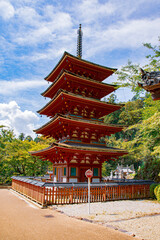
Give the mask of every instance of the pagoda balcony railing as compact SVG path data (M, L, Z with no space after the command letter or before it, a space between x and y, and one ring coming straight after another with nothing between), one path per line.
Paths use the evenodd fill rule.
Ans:
M68 115L72 117L75 117L84 119L84 117L85 116L80 115L70 114L66 114L67 117ZM85 119L92 120L96 121L103 122L103 119L97 118L85 118Z

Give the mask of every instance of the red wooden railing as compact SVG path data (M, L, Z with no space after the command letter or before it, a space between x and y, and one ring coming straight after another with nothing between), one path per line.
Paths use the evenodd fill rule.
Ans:
M34 201L35 201L41 204L42 205L46 204L45 203L45 187L41 187L33 185L29 183L23 182L18 180L12 179L12 189L20 193Z
M88 189L85 187L77 187L75 188L71 187L67 188L51 187L47 187L43 186L43 187L33 185L29 183L23 182L18 180L12 179L12 189L39 203L42 205L67 204L80 203L84 203L88 202ZM119 200L140 199L149 198L150 195L149 190L150 184L134 184L132 185L131 184L127 185L105 186L92 187L90 192L91 194L91 202L102 202L114 200Z

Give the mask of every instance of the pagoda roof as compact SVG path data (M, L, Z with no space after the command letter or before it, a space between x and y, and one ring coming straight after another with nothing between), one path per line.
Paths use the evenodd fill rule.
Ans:
M103 122L97 120L97 121L82 119L81 119L67 115L67 116L65 115L57 114L53 119L41 127L36 130L33 131L37 133L38 134L42 134L46 136L54 137L60 127L61 129L63 124L64 125L75 127L75 128L78 127L100 130L105 131L103 132L107 135L110 135L120 131L123 129L123 126L111 124L107 124Z
M160 100L160 81L159 83L152 85L147 85L139 83L138 84L138 85L147 91L151 93L153 101L154 100Z
M95 109L97 108L98 109L100 114L99 117L101 117L117 110L124 106L123 104L113 104L105 102L92 98L86 97L72 93L66 91L61 89L59 89L57 93L54 97L54 98L49 101L43 108L36 112L40 113L38 114L43 114L49 116L53 116L58 112L60 105L62 106L66 101L70 101L70 105L71 103L74 107L75 106L77 105L86 107L90 106Z
M92 79L91 78L87 78L83 76L78 75L63 69L56 79L55 80L41 95L45 97L48 97L53 98L53 97L60 88L64 89L65 86L67 81L71 81L77 84L77 86L82 85L90 86L96 88L100 90L100 98L101 98L107 95L116 90L116 85L103 83L100 82Z
M73 143L69 142L71 143L54 143L49 147L38 151L32 152L29 153L34 156L38 156L45 160L53 158L55 156L60 153L63 154L67 153L74 154L80 153L85 154L95 154L98 156L107 156L110 158L116 158L127 154L129 153L125 150L103 146L88 144L81 144Z
M148 72L142 69L140 69L142 74L141 79L142 77L143 82L142 83L138 82L138 86L141 87L147 91L149 91L151 93L153 101L154 100L160 100L160 71L158 71Z
M102 81L106 78L113 74L117 69L113 68L111 68L99 65L83 59L77 57L68 53L69 52L64 52L63 56L62 57L58 63L55 67L49 74L49 75L45 77L45 80L53 82L57 77L60 73L63 68L64 70L66 66L71 63L77 66L78 66L79 69L85 70L92 71L97 73L98 79L96 80ZM95 79L97 78L96 76Z

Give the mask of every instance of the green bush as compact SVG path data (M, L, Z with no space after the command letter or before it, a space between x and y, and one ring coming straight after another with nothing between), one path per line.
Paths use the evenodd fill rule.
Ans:
M160 203L160 184L157 191L157 199Z
M158 184L154 189L154 193L156 197L157 201L158 199L158 191L160 188L160 184Z
M152 199L156 199L156 197L154 193L154 190L158 184L159 183L154 183L150 185L150 196Z

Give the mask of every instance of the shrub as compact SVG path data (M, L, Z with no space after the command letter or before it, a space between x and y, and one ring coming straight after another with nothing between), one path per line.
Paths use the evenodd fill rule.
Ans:
M156 197L157 201L159 199L157 198L158 196L157 192L158 194L158 189L160 189L160 184L158 184L154 189L154 193Z
M159 184L158 183L154 183L150 185L150 196L152 199L156 199L156 197L154 193L154 191L155 187Z
M160 184L157 191L157 199L160 203Z

